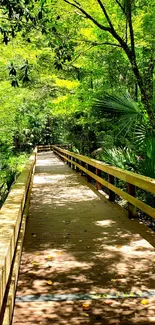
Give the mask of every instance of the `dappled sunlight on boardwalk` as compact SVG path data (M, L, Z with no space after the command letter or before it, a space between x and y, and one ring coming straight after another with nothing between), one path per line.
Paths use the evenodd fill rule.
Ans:
M26 233L19 277L17 295L17 300L13 324L55 324L59 325L80 324L155 324L154 303L154 298L148 298L146 304L141 303L142 298L132 298L132 293L155 290L154 266L155 262L155 241L152 233L136 221L128 220L126 212L114 203L109 203L107 199L88 186L87 181L63 163L51 153L40 153L38 158ZM52 295L73 294L111 294L120 292L131 294L131 298L96 300L90 301L90 310L86 314L82 308L82 301L44 301L37 302L37 297L48 294ZM29 295L37 296L35 301L19 301Z

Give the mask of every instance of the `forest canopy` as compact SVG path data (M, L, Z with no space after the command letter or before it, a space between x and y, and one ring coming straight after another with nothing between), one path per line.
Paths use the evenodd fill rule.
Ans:
M155 178L155 115L154 92L155 34L155 3L151 0L109 0L105 1L97 0L50 0L26 0L12 1L2 0L0 4L0 49L1 53L0 64L0 183L0 189L5 193L24 163L28 152L37 144L60 143L68 143L72 144L72 150L95 157L122 168L134 171Z

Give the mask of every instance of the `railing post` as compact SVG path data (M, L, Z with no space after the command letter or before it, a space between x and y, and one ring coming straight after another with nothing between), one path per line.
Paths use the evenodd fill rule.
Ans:
M132 204L128 202L128 216L131 220L131 218L135 218L136 216L136 207ZM128 193L134 197L136 196L136 189L135 185L128 183Z
M81 166L85 167L85 162L81 161ZM81 169L81 177L82 175L83 177L84 173Z
M76 166L76 172L79 172L79 167ZM75 161L78 163L78 159L76 157Z
M102 190L102 184L97 181L96 180L96 184L97 190ZM96 168L96 175L100 177L101 175L101 171L100 170Z
M69 158L68 154L66 154L67 159ZM67 161L66 159L67 164L69 164L68 159Z
M115 193L111 190L109 188L109 201L114 202L115 200ZM108 182L114 185L114 176L109 174L108 175Z
M74 163L73 163L72 164L72 168L74 171L75 167ZM72 161L74 162L75 161L74 157L72 157Z
M71 159L71 157L72 156L68 155L68 158ZM69 162L69 167L71 167L71 162Z
M91 175L90 177L87 173L87 181L90 182L91 182ZM87 169L89 172L90 168L89 164L87 164L87 165Z

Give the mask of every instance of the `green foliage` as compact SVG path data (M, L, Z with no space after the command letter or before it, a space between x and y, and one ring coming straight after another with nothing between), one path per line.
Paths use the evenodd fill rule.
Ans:
M100 158L111 164L121 168L134 171L145 175L151 177L155 178L155 136L152 132L151 126L147 117L146 112L141 110L137 103L134 102L131 98L105 94L103 98L96 100L93 109L96 109L98 114L108 119L112 119L114 116L118 123L117 128L119 131L119 136L123 131L128 140L128 147L126 150L118 148L113 148L109 150L104 150ZM133 129L133 123L134 125L134 133L131 137L131 132ZM133 144L133 140L135 141Z
M124 149L113 147L112 149L108 149L104 150L104 148L102 153L97 154L97 158L99 158L107 163L111 164L109 165L115 166L119 168L136 172L138 172L138 167L139 157L135 155L135 154L132 149L126 148L122 148Z
M77 1L72 1L71 5L64 0L21 0L17 1L0 1L0 49L1 53L0 66L0 143L1 185L5 181L6 191L18 172L17 163L23 151L29 152L37 144L59 143L67 142L71 144L75 151L89 155L93 153L96 157L121 168L138 172L148 176L155 177L155 158L154 123L155 119L153 110L154 86L154 66L155 6L152 0L125 1L107 0L104 6L115 31L126 44L130 52L134 43L135 57L136 62L132 62L134 55L134 50L130 59L119 40L106 29L110 25L98 1L91 0L88 2L81 0L79 5ZM140 79L147 98L143 98L140 88ZM134 42L132 38L130 27L132 22ZM98 148L102 149L99 154ZM105 28L100 28L101 24Z
M155 178L155 136L153 135L151 136L150 136L146 139L145 140L144 144L143 159L142 157L141 162L139 172L149 177L154 178Z
M4 200L7 195L11 185L15 180L18 175L22 170L28 158L28 156L26 153L22 153L14 155L12 151L9 149L5 152L0 152L0 206L1 206Z
M110 119L114 118L118 121L120 129L120 132L125 132L125 134L129 133L137 123L137 121L141 122L145 113L145 111L135 102L132 99L129 95L124 96L120 96L112 94L112 95L105 93L102 97L95 100L94 103L93 109L96 110L97 114L103 117Z

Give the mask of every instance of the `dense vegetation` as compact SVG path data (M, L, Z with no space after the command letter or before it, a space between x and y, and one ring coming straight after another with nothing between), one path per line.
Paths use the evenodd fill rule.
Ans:
M113 165L155 178L155 112L154 97L155 3L151 0L107 0L105 5L101 0L80 1L70 0L25 0L13 1L1 0L0 5L0 49L1 53L0 68L0 190L4 196L26 158L26 154L37 144L60 143L71 143L73 150L104 160ZM144 201L153 201L154 197L139 193L144 196Z

